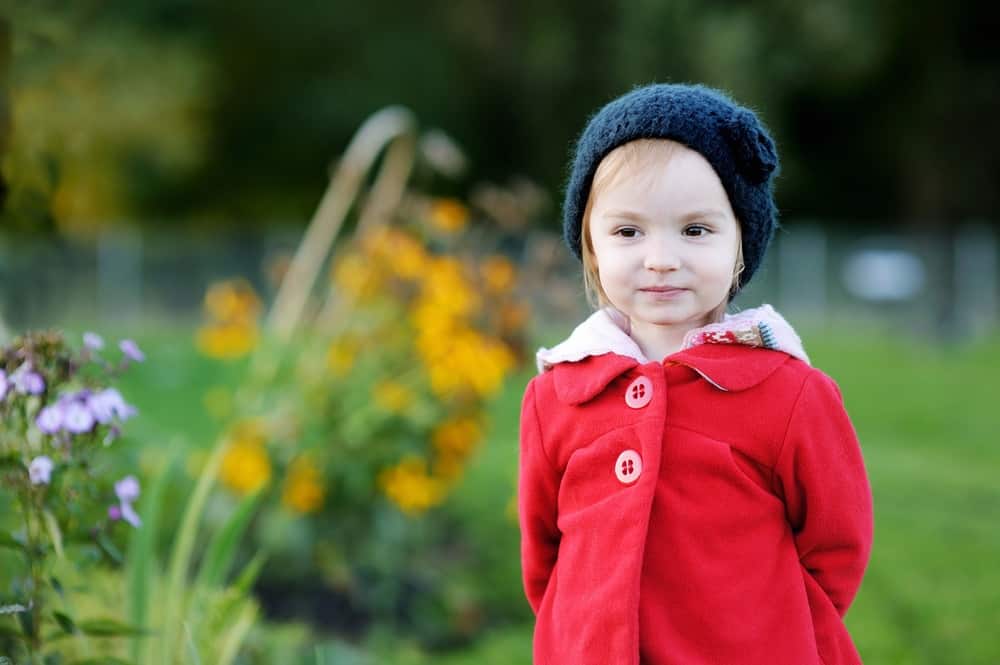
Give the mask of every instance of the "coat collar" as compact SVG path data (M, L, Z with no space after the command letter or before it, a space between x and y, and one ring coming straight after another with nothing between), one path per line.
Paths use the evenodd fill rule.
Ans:
M789 324L769 304L735 314L726 314L722 322L689 331L685 338L683 348L663 359L664 364L680 364L690 368L719 390L728 391L745 390L763 381L791 356L810 362L798 336ZM566 340L550 349L540 348L536 356L539 372L553 370L554 387L560 399L570 404L580 404L593 398L613 380L633 367L650 362L629 334L627 317L611 307L596 312L578 326Z

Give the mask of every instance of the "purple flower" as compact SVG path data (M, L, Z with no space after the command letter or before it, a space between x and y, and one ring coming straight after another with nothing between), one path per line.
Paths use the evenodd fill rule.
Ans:
M145 358L144 354L133 340L129 339L125 339L120 342L119 347L124 354L129 358L137 362L143 362Z
M121 502L133 502L138 499L140 492L140 486L138 480L132 475L128 475L115 484L115 492Z
M35 458L29 463L29 477L32 485L49 484L54 463L49 457L43 455Z
M4 399L7 393L9 388L9 384L5 370L0 370L0 402Z
M64 426L64 405L60 402L55 404L44 407L39 413L36 419L36 425L43 433L51 435L56 433Z
M141 526L141 520L133 508L132 503L138 499L140 492L140 488L138 480L134 476L130 475L115 483L115 492L119 499L120 503L119 509L121 518L130 523L133 527L137 527Z
M91 332L85 332L83 335L83 341L86 348L94 351L103 349L104 345L104 341L98 334Z
M122 515L123 519L136 528L140 527L142 523L141 519L135 511L130 503L122 502L121 507Z
M137 413L136 409L126 403L118 390L114 388L108 388L88 396L85 403L97 421L102 424L106 424L115 418L124 421Z
M63 418L63 424L66 430L72 433L77 434L88 432L94 427L95 419L90 410L82 402L75 400L67 402L64 407Z
M25 361L10 377L13 382L16 391L25 394L37 395L42 393L46 387L42 376L33 370L29 361Z
M120 508L116 505L111 505L108 509L108 516L111 520L115 521L120 520L122 516L122 512Z

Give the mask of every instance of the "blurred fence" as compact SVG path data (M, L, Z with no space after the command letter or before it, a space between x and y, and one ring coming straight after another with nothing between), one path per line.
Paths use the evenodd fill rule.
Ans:
M841 329L854 325L900 327L901 332L947 341L973 339L996 331L1000 322L1000 251L995 230L987 224L958 227L948 236L914 233L832 231L822 224L789 223L779 232L764 264L735 304L744 308L768 301L795 324ZM127 230L104 234L90 243L15 240L0 234L0 322L10 332L44 326L141 325L167 320L183 323L198 321L205 288L215 280L243 275L268 299L273 295L278 278L301 236L296 230L247 231L209 234ZM505 249L522 269L537 315L547 327L573 324L587 313L578 263L566 251L557 235L537 231L506 243Z

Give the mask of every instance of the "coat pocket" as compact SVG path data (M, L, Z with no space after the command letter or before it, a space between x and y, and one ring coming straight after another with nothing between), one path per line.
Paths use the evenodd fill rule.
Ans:
M587 445L578 449L569 457L560 485L558 497L558 510L560 523L569 522L582 517L593 517L592 513L610 506L615 506L635 489L638 479L644 474L652 471L643 468L642 450L633 427L628 426L605 433Z
M780 498L772 490L773 471L732 445L724 444L727 448L731 462L736 471L747 481L753 484L763 492L773 497L780 502Z

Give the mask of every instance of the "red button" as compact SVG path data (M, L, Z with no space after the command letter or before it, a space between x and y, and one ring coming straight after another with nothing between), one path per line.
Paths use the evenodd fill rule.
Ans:
M625 397L625 402L630 408L637 409L645 407L652 400L652 383L648 377L641 376L637 378L628 386Z

